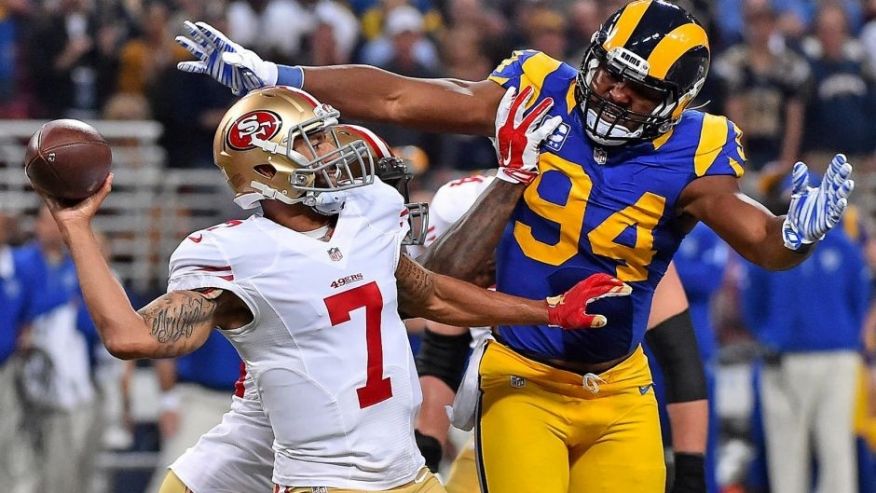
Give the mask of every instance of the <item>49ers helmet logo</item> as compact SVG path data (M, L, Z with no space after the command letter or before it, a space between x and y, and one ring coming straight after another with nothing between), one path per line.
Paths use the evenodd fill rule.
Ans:
M236 150L243 151L251 149L255 147L251 141L254 136L261 140L269 140L275 136L279 131L281 126L281 120L278 114L267 110L256 110L243 115L233 122L227 134L227 142L229 146Z

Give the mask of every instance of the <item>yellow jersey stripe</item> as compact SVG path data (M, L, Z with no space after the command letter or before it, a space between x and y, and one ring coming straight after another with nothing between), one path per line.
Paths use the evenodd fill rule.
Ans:
M695 172L698 177L703 176L712 165L726 143L728 136L727 118L709 114L704 114L700 137L694 158Z
M657 150L661 147L670 139L673 134L674 130L674 126L669 128L670 130L651 141L653 145L655 150Z
M743 133L741 129L734 123L733 124L734 132L736 136L735 141L737 145L737 151L740 158L744 161L748 160L744 152L744 147L742 143L742 139Z
M735 173L737 178L741 177L744 173L744 170L742 166L737 161L732 158L729 158L729 163L731 168L732 168Z
M649 75L658 79L664 79L672 66L683 54L692 49L702 45L708 49L708 36L702 27L694 23L687 23L675 28L662 39L653 49L647 60L649 64Z
M567 114L571 114L578 105L575 95L576 81L573 81L570 85L566 95Z
M527 108L531 107L538 99L541 90L547 76L557 70L560 66L561 62L550 57L543 53L539 52L523 62L522 67L522 74L520 78L520 84L518 88L518 94L522 93L526 87L532 86L533 94L528 103Z
M607 51L613 48L624 46L648 9L652 2L648 0L628 4L609 33L606 40L603 44L603 48Z

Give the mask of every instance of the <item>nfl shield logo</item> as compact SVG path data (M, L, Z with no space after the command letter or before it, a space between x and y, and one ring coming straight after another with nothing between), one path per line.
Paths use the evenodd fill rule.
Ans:
M517 376L512 375L510 378L510 383L511 387L516 388L521 388L525 387L526 382L525 378Z
M340 250L336 247L333 247L326 251L332 261L340 261L343 257L343 256Z
M597 164L604 165L607 161L607 154L606 150L600 147L595 147L593 151L593 157Z

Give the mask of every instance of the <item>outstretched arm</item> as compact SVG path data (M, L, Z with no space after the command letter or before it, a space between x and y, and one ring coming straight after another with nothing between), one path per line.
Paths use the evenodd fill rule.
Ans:
M342 65L323 67L304 67L303 72L303 88L321 101L336 107L344 116L364 120L389 122L403 126L427 131L460 133L493 136L496 112L500 100L505 90L496 83L487 80L476 82L448 79L428 79L404 77L375 67L363 65Z
M345 65L322 67L287 67L262 60L257 54L233 42L218 30L203 22L184 22L187 36L177 36L176 41L196 57L197 61L180 62L178 69L188 72L207 74L228 87L237 95L265 86L285 85L304 89L323 102L335 106L347 117L366 120L389 122L422 130L487 135L493 135L493 123L498 105L504 91L499 85L488 81L472 82L453 79L422 79L405 77L374 67L362 65Z
M179 291L166 294L158 298L138 312L133 309L127 296L105 260L91 226L91 220L110 190L112 179L111 174L99 192L74 206L65 208L50 198L44 198L57 223L74 260L83 296L102 341L111 354L122 359L172 357L189 353L202 345L214 327L237 323L240 311L236 301L242 304L233 294L217 290L203 292L193 291Z
M679 200L682 211L704 222L748 260L768 270L781 270L794 267L804 260L812 245L817 242L838 223L848 204L847 199L854 187L854 182L851 178L852 168L843 154L837 154L831 162L819 186L810 186L808 167L802 161L795 164L792 173L793 186L788 214L777 218L760 204L741 193L735 179L728 176L708 176L695 180L683 190Z
M607 321L604 316L585 312L589 303L600 298L614 296L628 296L632 289L623 282L605 274L595 274L580 282L565 293L542 300L532 300L483 289L468 283L428 271L403 253L395 273L398 287L399 310L411 316L426 318L441 323L458 326L532 325L548 325L570 329L596 328L605 326Z
M403 253L396 272L400 310L408 315L421 317L447 324L459 326L487 326L507 324L522 324L543 325L549 323L547 305L544 300L530 300L482 289L468 283L428 271Z

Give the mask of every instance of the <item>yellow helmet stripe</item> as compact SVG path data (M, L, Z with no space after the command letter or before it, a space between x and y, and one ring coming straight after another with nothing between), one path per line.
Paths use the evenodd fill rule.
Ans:
M651 4L652 0L644 0L631 3L626 6L608 35L606 40L603 44L603 48L607 51L616 47L623 47L627 42Z
M699 46L709 47L707 34L702 27L694 23L688 23L675 28L662 39L653 49L647 60L649 64L649 75L658 79L664 79L672 66L679 58L688 51Z

